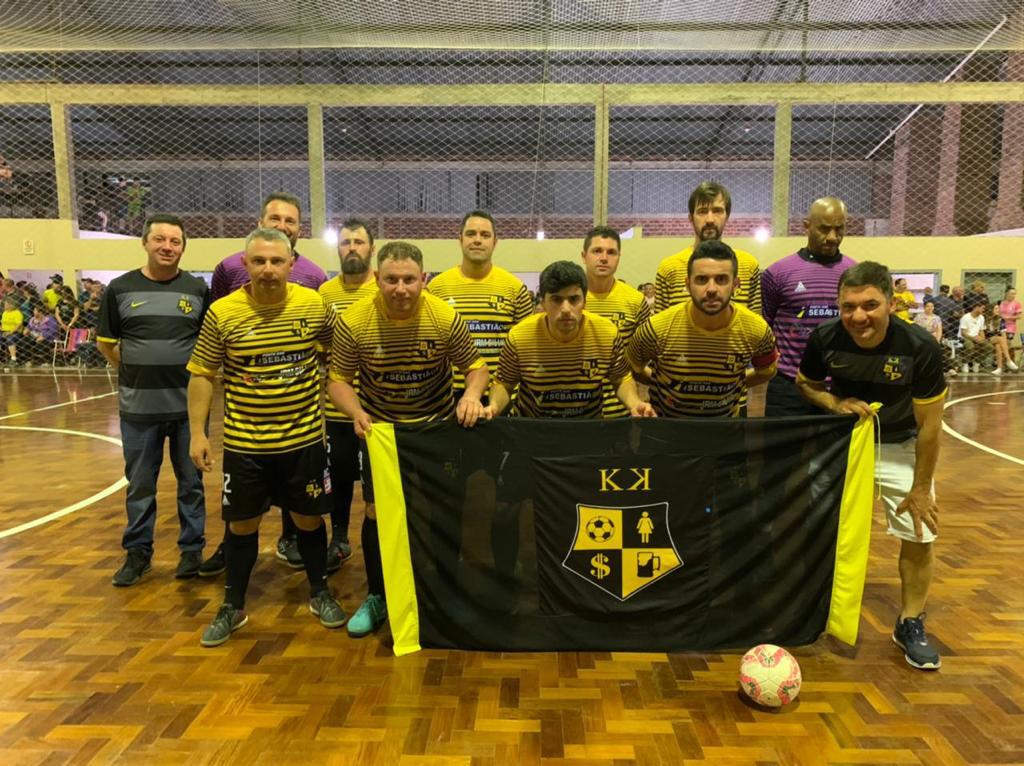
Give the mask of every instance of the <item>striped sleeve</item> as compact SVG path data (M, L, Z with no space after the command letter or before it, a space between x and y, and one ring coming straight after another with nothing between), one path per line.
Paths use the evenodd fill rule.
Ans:
M511 392L521 380L521 373L519 355L514 333L511 333L503 346L500 355L496 378Z
M219 326L219 321L215 312L211 307L206 314L194 349L190 360L187 365L189 372L203 376L214 376L221 367L226 353Z
M753 352L751 362L754 367L758 369L764 369L769 367L776 363L778 358L778 354L776 346L776 340L771 328L766 325L764 328L764 332Z
M754 265L748 278L748 300L747 307L756 314L760 315L762 311L761 271L759 265Z
M670 276L667 272L667 268L665 262L661 263L657 271L655 279L655 312L663 311L671 306L669 293L671 288Z
M522 321L533 314L534 307L532 298L528 288L523 283L515 296L513 318L514 324Z
M630 368L634 370L642 370L647 363L657 358L658 344L657 336L653 327L653 322L650 318L636 329L625 351L625 358Z
M613 344L612 357L607 376L608 380L613 384L617 386L627 379L632 377L628 364L625 357L625 345L622 333L617 333Z
M339 317L335 323L331 343L329 375L331 380L342 381L350 384L355 380L358 370L358 352L357 343L349 325L344 317Z

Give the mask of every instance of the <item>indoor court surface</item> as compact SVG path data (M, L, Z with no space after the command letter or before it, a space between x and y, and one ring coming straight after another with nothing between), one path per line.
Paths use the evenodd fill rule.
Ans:
M643 764L1023 764L1024 749L1024 511L1019 500L1024 472L1024 377L976 375L952 382L936 488L943 515L927 626L944 656L941 671L924 673L908 666L890 638L898 601L896 547L876 515L859 642L854 650L827 639L793 650L802 665L804 685L797 703L775 714L746 705L736 687L740 654L498 653L429 650L395 659L387 630L359 641L321 627L308 612L306 575L288 569L272 556L280 522L275 511L266 521L250 597L250 623L221 648L202 649L198 637L222 600L223 579L174 581L177 558L173 476L165 460L153 571L136 587L117 589L109 583L122 558L120 539L124 516L115 379L104 373L57 375L31 372L0 376L0 764L378 764L382 765ZM366 592L359 545L354 556L331 580L336 593L351 614ZM208 554L221 536L217 473L208 476ZM358 540L360 513L354 512L351 539Z

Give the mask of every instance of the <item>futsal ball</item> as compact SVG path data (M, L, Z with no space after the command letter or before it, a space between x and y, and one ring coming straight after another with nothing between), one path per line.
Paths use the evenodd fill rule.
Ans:
M779 707L793 701L799 693L802 681L801 670L795 658L786 649L770 644L761 644L750 649L742 658L739 679L741 687L746 695L756 703L769 707Z
M611 519L603 516L595 516L588 521L586 527L587 533L591 540L601 543L606 542L613 537L615 530L615 526Z

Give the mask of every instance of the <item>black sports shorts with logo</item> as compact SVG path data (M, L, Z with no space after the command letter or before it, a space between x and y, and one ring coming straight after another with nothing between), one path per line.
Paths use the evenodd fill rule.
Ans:
M224 451L224 482L222 496L222 518L226 521L241 521L258 517L275 505L301 515L320 516L330 512L329 499L331 484L327 450L322 440L285 453L264 454Z

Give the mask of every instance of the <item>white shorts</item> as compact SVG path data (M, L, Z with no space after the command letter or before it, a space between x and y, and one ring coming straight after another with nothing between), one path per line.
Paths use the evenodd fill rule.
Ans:
M888 525L888 534L904 540L915 542L931 543L937 537L926 525L922 524L922 538L917 538L914 529L913 518L909 512L897 513L897 507L903 501L913 485L914 469L916 458L916 439L912 438L900 443L882 443L876 467L876 481L880 488L881 498L886 510ZM933 480L931 491L933 499L935 495Z

